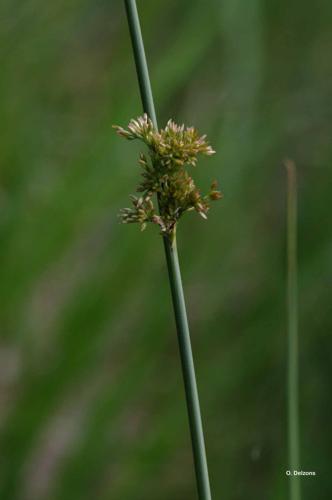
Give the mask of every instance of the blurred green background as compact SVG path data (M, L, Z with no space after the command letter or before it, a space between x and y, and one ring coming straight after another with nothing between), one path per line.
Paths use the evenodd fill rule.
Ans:
M117 210L125 206L139 179L138 145L119 139L111 124L127 125L129 119L142 113L123 2L106 0L59 0L55 2L2 0L0 7L1 62L0 137L0 314L1 331L0 354L0 499L5 500L189 500L196 498L190 443L181 374L162 244L155 227L141 234L136 226L118 225ZM199 386L214 500L284 500L288 498L286 420L285 197L286 180L283 159L288 156L297 162L299 178L299 288L301 355L300 402L303 470L316 470L317 478L301 478L304 500L332 498L330 433L331 315L332 252L331 205L332 40L331 31L332 4L279 0L138 1L160 126L170 118L196 126L209 137L218 155L202 161L196 177L205 188L217 177L225 198L212 208L208 222L189 214L179 225L179 245Z

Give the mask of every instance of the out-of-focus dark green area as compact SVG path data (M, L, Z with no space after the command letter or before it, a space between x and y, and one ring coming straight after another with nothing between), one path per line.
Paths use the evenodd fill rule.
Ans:
M111 124L126 125L130 118L142 113L123 3L109 0L2 1L0 6L1 59L0 140L0 295L0 415L1 421L0 499L10 500L193 500L196 496L185 403L162 243L154 227L141 234L136 226L119 226L116 215L139 181L139 168L136 162L139 146L119 139ZM288 498L286 428L285 191L286 174L282 161L287 156L297 162L299 177L299 271L302 469L317 472L316 478L302 478L304 500L332 498L329 439L332 407L329 384L331 372L331 287L332 277L331 200L332 44L331 27L332 3L277 0L140 1L139 7L160 125L171 117L206 132L218 154L202 162L196 176L206 188L214 177L219 179L225 198L213 207L208 222L189 214L179 225L179 246L198 377L214 500L284 500Z

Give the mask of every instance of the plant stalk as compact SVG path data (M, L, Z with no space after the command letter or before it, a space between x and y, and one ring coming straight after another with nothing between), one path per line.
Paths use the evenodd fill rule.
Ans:
M210 486L201 415L190 337L180 269L175 234L172 243L169 238L164 235L163 239L175 318L186 398L192 445L197 487L199 500L211 500ZM132 44L143 109L151 119L156 129L158 128L151 86L140 25L137 8L135 0L125 0L125 4Z
M288 327L288 385L287 389L288 405L288 442L289 466L292 474L294 470L299 470L300 466L300 448L299 425L299 351L298 328L297 254L297 186L296 167L293 161L287 160L285 164L287 171L287 282L287 305ZM301 500L300 477L292 475L290 476L290 500Z

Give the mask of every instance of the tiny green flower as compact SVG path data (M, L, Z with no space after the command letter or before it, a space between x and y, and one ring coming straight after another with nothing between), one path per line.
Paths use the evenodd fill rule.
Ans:
M129 122L127 129L117 126L113 126L119 135L129 140L139 139L148 147L148 157L141 152L139 159L139 164L143 170L141 182L137 188L137 192L142 193L141 197L131 196L133 207L120 210L120 217L123 223L139 223L143 231L146 227L147 223L150 222L158 225L162 234L173 240L178 220L185 212L194 210L206 220L211 201L219 200L222 196L217 187L217 182L213 181L209 195L202 196L193 179L188 172L188 166L196 167L199 154L210 156L216 153L207 141L205 135L200 136L195 128L191 127L180 126L169 120L165 128L159 131L155 129L151 120L145 115ZM151 198L157 194L159 213L155 207Z

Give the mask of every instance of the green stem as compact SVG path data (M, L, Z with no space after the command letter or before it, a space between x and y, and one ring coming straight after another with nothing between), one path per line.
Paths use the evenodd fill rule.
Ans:
M186 309L175 237L172 243L168 237L163 238L165 251L177 331L188 413L194 461L199 500L211 500L211 496L205 446L197 387ZM158 129L152 92L137 8L135 0L125 0L125 4L135 61L143 108L153 122Z
M299 367L298 316L297 283L297 190L296 167L292 161L288 160L285 163L287 170L287 275L288 273L287 286L288 324L288 385L287 389L288 399L288 430L289 466L292 473L300 468L299 417ZM290 478L290 500L301 500L300 481L300 477L291 475Z

